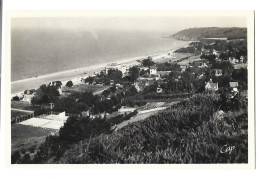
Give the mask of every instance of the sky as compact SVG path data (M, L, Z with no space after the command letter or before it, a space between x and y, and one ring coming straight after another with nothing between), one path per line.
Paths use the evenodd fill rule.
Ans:
M56 29L61 30L80 31L89 30L87 31L101 30L113 30L126 31L130 30L133 31L156 32L171 34L184 29L196 27L246 27L246 18L242 17L219 17L197 16L193 17L189 16L182 17L158 16L121 16L123 17L117 16L113 17L109 16L93 16L89 17L27 17L23 18L21 17L12 19L12 29L46 29L51 30Z

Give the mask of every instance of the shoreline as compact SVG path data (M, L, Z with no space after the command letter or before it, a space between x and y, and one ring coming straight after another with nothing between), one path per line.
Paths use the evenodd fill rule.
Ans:
M163 57L168 55L168 53L171 53L176 50L189 44L191 42L188 42L183 45L176 47L167 49L152 53L149 55L137 56L139 57L126 58L121 60L117 60L109 62L104 62L83 67L68 70L51 73L35 77L27 78L19 80L13 81L11 83L11 97L21 94L24 90L29 89L35 89L39 88L41 84L47 84L52 81L56 81L58 80L62 82L63 84L67 81L75 79L80 77L92 75L95 72L99 72L103 69L109 64L114 63L130 65L134 65L138 64L137 60L141 60L150 56L153 58L153 61L157 61Z

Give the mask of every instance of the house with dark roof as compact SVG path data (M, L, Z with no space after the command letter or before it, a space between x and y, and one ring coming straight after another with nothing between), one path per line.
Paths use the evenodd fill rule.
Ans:
M214 92L218 90L218 83L213 83L212 80L211 78L209 82L206 82L205 86L205 90L209 92Z

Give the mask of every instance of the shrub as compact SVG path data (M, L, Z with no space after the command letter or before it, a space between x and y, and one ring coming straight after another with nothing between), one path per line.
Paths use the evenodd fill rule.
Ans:
M73 86L73 82L71 80L67 82L66 85L68 87L72 87Z

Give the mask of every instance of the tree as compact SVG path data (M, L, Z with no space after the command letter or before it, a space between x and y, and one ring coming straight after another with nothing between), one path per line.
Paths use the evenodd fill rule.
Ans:
M142 65L145 66L149 67L154 65L155 63L156 62L152 61L152 59L148 57L147 59L142 60Z
M108 77L112 80L117 81L122 79L122 72L118 70L115 70L111 69L109 70L108 71Z
M92 92L86 91L85 93L81 94L80 93L79 99L78 101L83 103L90 107L93 106L93 105L95 102L97 98L98 97L94 96Z
M19 101L20 100L18 96L15 96L11 99L14 101Z
M134 82L138 79L139 75L139 73L140 69L138 67L134 66L129 69L129 74L131 78L131 81Z
M223 74L229 75L233 72L234 68L233 64L231 62L227 61L223 61L221 62L217 62L212 65L211 69L221 69L223 72Z
M32 163L32 161L30 155L27 153L22 157L21 162L23 164L28 164Z
M15 164L21 157L20 152L16 150L12 155L11 158L11 164Z
M54 102L56 101L57 97L58 96L60 95L59 91L58 91L56 86L48 85L48 86L44 84L45 85L41 85L40 88L36 90L36 93L32 100L32 104L44 104Z
M247 83L248 79L248 74L247 69L243 68L239 69L235 69L232 74L232 78L236 80L239 80L244 82Z
M54 105L54 110L57 111L62 112L64 111L68 113L78 114L87 109L88 109L89 105L88 107L85 103L79 102L76 101L76 97L75 99L73 96L69 96L65 98L62 98L56 101Z
M66 85L68 87L72 87L73 86L73 82L71 80L67 82Z

